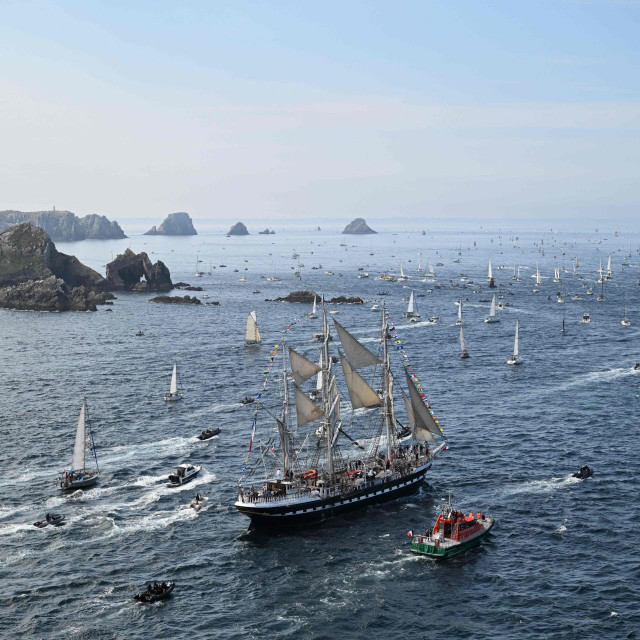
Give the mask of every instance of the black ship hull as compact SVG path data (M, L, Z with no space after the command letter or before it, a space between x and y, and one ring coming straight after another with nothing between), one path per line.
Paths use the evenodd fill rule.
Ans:
M236 503L237 510L251 519L250 528L255 529L296 527L316 524L337 516L343 515L376 504L385 503L414 493L418 490L431 466L431 461L411 474L374 484L344 495L279 505L278 502L257 504Z

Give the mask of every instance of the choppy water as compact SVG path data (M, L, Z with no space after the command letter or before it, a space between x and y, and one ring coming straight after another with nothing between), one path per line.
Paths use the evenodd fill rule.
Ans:
M364 238L292 233L229 239L214 235L179 239L137 237L126 240L58 245L98 270L126 245L166 261L174 278L203 286L220 307L175 307L149 304L145 295L120 294L112 313L58 314L0 312L4 374L0 379L0 635L29 638L259 638L413 637L486 638L636 638L640 629L639 596L638 431L640 338L638 237L545 236L545 256L534 245L543 235L522 233L515 249L505 236L446 234L418 236L384 234ZM279 342L281 329L308 309L263 301L298 288L376 299L382 290L403 342L450 440L450 450L437 460L420 494L309 530L272 536L246 533L247 522L232 506L251 427L251 408L240 405L241 397L259 392L270 343ZM496 531L482 547L444 564L410 555L406 532L431 526L440 499L450 491L458 507L494 513ZM70 459L81 395L87 394L102 471L99 487L63 497L56 487L57 473ZM440 315L437 326L402 321L410 286L418 293L434 287L415 278L405 284L374 281L382 270L414 272L420 250L424 266L429 255L444 287L417 299L423 317ZM615 278L605 286L606 302L569 300L584 288L579 276L563 274L566 304L556 304L552 268L580 257L579 273L593 280L595 267L612 252ZM501 323L485 325L488 294L450 288L462 273L485 286L488 257L509 308L499 312ZM361 338L375 339L379 319L366 306L340 308L339 320ZM172 600L146 607L131 600L135 591L153 580L174 579L178 585ZM177 490L166 487L166 474L181 461L205 466L197 481ZM247 350L241 345L246 314L256 309L265 343L261 349ZM186 399L174 408L163 404L174 359L179 363ZM463 313L470 360L459 360L455 300L469 297ZM516 318L520 319L521 350L525 365L507 368ZM49 510L67 515L67 526L38 530L31 525ZM289 335L304 342L319 328L319 320L303 319ZM594 466L595 477L583 483L569 477L583 462ZM210 496L207 505L198 515L186 506L196 491ZM206 427L221 427L221 436L203 443L193 437ZM204 269L226 263L199 280L192 277L197 253ZM545 279L540 294L531 293L536 260ZM293 249L301 253L303 283L293 277ZM511 281L513 263L529 266L518 283ZM621 328L623 290L632 327ZM634 252L630 266L620 269L630 241ZM365 266L372 278L357 279L357 266ZM280 282L267 283L260 274L281 276ZM590 325L578 321L587 309L593 317ZM559 332L564 314L567 332Z

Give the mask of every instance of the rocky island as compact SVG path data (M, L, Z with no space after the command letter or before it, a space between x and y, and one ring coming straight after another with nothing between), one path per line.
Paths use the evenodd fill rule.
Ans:
M373 234L378 233L371 229L363 218L356 218L346 226L342 233L345 234Z
M148 301L156 303L175 304L191 304L200 305L201 301L195 296L191 297L188 294L182 297L178 296L160 296L152 298Z
M167 235L171 236L192 235L198 235L194 227L191 219L188 213L184 212L176 212L168 215L159 227L154 226L143 235Z
M269 230L269 228L265 228L265 230L259 232L259 235L273 235L275 234L275 230Z
M293 291L285 297L279 297L273 300L267 299L265 301L297 303L308 304L313 304L315 298L319 304L321 297L315 291L309 290L301 290L299 291ZM338 296L324 302L328 304L364 304L364 301L360 298L356 296L350 297L342 296Z
M161 260L153 264L145 252L135 254L131 249L127 249L123 254L119 254L115 259L106 266L106 279L111 290L123 290L143 292L156 291L170 291L173 287L169 270Z
M105 216L94 214L87 215L81 218L69 211L58 211L54 210L50 211L25 212L10 210L0 212L0 232L18 224L29 223L36 227L42 228L53 241L76 241L90 239L122 239L127 237L117 222L108 220Z
M0 233L0 307L20 310L43 311L95 311L98 304L104 304L115 296L108 292L109 284L100 274L81 263L77 258L58 252L52 240L43 229L27 223L22 223Z
M242 222L238 222L232 226L227 234L227 237L232 236L242 236L249 235L247 228Z

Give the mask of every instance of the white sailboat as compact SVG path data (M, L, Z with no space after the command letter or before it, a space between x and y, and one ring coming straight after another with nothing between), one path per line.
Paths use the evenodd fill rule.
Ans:
M176 402L183 398L183 393L178 390L177 368L177 364L174 363L170 385L170 389L168 394L166 394L163 398L165 402Z
M414 322L420 318L420 315L417 309L414 298L414 292L412 291L409 298L408 307L404 317L411 319Z
M470 358L469 354L466 349L466 345L464 337L463 328L461 324L460 327L460 331L459 335L460 341L460 346L461 352L460 357L463 359Z
M555 283L559 283L560 281L560 274L559 269L558 267L554 267L554 275L553 282Z
M462 302L461 299L458 303L458 317L456 321L456 325L460 326L463 324L462 311Z
M611 279L613 276L612 268L611 263L611 255L609 255L608 260L607 267L607 271L606 275L607 279Z
M244 342L245 346L253 346L261 344L261 338L257 323L257 318L256 313L257 312L253 311L248 314L245 333L245 340Z
M400 269L400 274L397 280L398 281L406 281L407 278L406 277L403 271L403 268L401 264Z
M310 318L314 319L318 317L317 314L317 299L315 295L314 297L313 308L311 313L309 315Z
M199 262L198 254L197 254L195 270L194 275L194 277L202 277L203 274L204 273L199 270Z
M484 319L484 323L495 323L499 322L499 318L496 315L496 299L495 294L492 299L489 316Z
M488 263L488 278L490 281L493 277L491 260L489 260Z
M89 420L86 399L84 397L77 427L72 460L71 467L64 470L64 475L60 480L60 485L63 490L72 490L89 487L93 485L97 482L99 475L99 470L92 432ZM89 469L88 470L86 456L87 448L92 455L95 462L95 470Z
M626 298L624 295L623 297L624 315L621 324L623 327L627 327L631 326L631 321L627 318L626 313Z
M523 360L520 358L519 351L519 322L520 321L516 320L516 325L514 345L513 355L506 359L507 364L514 365L521 364Z

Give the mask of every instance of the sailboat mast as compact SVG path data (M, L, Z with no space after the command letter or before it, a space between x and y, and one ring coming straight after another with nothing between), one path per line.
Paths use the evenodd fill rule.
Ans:
M283 347L282 351L283 357L283 400L281 417L278 423L278 429L281 442L283 458L283 475L285 476L291 470L289 446L289 435L287 427L288 405L288 389L286 363L286 352L283 339Z
M89 418L88 408L86 402L86 397L84 398L86 423L89 431L89 437L91 445L91 450L93 454L96 466L96 471L100 472L97 459L97 455L93 438L93 435Z
M392 401L390 391L391 380L389 358L387 346L387 331L386 308L383 302L382 311L382 332L383 354L383 401L387 448L386 460L391 461L392 436L392 410L391 403Z
M327 450L327 473L329 486L332 485L334 472L333 463L333 442L330 389L331 387L331 376L332 362L329 353L329 328L327 318L326 308L323 297L322 303L323 311L323 331L324 335L323 346L323 354L326 365L326 373L323 371L322 380L322 391L324 415L324 422Z

